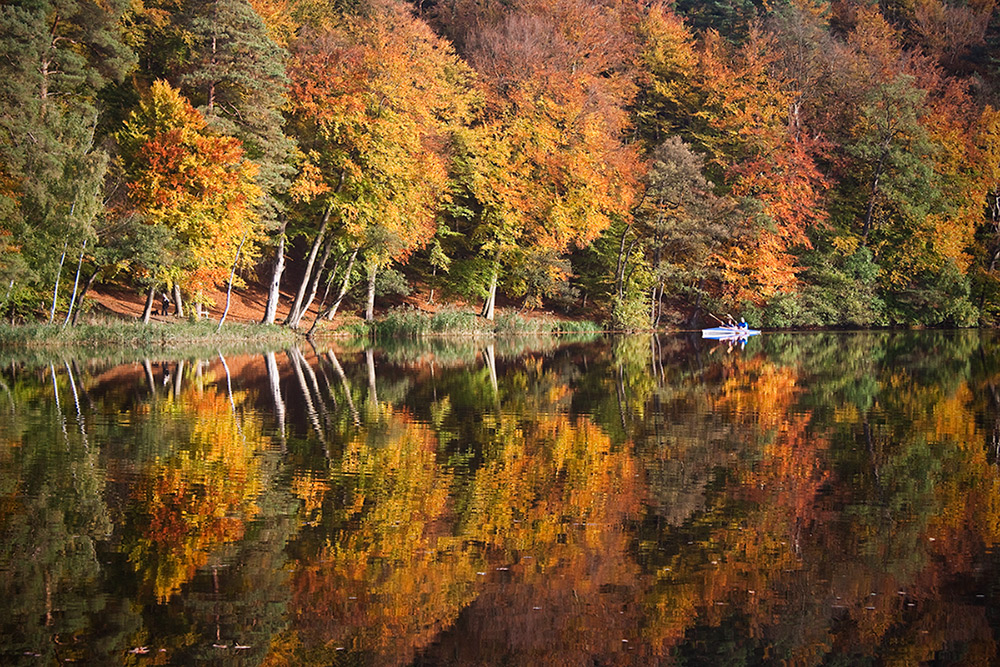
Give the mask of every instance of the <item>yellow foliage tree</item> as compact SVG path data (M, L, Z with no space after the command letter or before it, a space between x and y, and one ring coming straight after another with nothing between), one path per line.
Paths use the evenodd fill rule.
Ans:
M239 140L213 133L208 127L205 119L179 92L162 80L152 85L148 96L132 114L117 137L121 147L121 157L128 188L127 207L149 224L167 231L167 237L157 265L140 267L150 273L156 282L178 282L195 294L225 280L237 259L237 251L243 243L242 257L244 264L250 264L255 256L255 246L261 235L256 206L262 193L255 182L256 166L245 158Z

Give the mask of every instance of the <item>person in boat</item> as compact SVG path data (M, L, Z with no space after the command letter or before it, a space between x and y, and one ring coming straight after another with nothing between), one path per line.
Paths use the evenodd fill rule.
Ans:
M738 326L739 329L744 332L749 330L749 326L745 319L741 317L740 323Z

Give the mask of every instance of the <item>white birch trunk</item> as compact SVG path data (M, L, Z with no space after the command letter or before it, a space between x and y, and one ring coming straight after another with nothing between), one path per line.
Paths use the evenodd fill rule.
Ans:
M279 239L274 262L265 313L261 323L269 325L274 324L280 299L280 283L285 265L285 260L284 255L286 238L285 233L286 223L283 223L279 233Z
M298 312L305 294L306 289L309 283L316 257L324 239L333 208L331 204L325 211L321 226L313 243L308 258L304 275L297 291L295 300L284 323L287 325L292 321L294 315Z
M313 302L318 289L319 283L333 246L333 239L331 238L325 245L322 258L316 266L312 278L309 282L309 291L308 295L295 313L293 313L288 324L291 328L296 329Z
M62 325L63 329L69 324L73 311L76 300L77 293L82 266L82 262L87 245L88 239L85 238L78 259L78 265L76 270L71 298L66 316Z
M368 281L367 298L365 320L369 322L373 321L374 317L375 285L378 268L375 264L369 264L368 269Z
M346 268L339 293L336 299L325 312L317 316L307 334L307 338L312 336L318 324L319 320L325 317L329 320L332 320L338 309L349 288L349 282L354 262L359 251L356 247L350 257Z
M52 324L56 308L58 291L62 271L64 264L68 242L64 242L64 247L59 264L59 268L56 279L53 294L53 296L48 323Z
M241 252L247 237L245 233L238 247L232 267L228 283L225 307L217 328L217 333L221 330L231 305L231 293L236 270Z

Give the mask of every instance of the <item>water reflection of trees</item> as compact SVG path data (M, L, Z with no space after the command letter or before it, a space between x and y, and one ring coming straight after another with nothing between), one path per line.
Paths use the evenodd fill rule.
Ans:
M520 517L517 499L509 494L533 489L533 471L545 479L560 479L567 472L545 467L545 456L528 455L518 447L555 415L589 415L585 418L643 479L631 497L645 512L620 512L605 536L624 535L619 526L635 526L625 548L602 547L601 562L619 562L628 576L607 579L603 591L626 590L630 609L644 619L625 626L645 628L635 647L648 658L683 657L707 645L730 651L725 658L773 656L780 646L787 660L820 661L825 654L889 655L919 609L938 601L935 584L920 584L946 560L934 547L942 541L930 534L940 516L967 523L982 507L958 511L943 505L943 475L967 489L973 478L938 463L953 436L977 454L955 460L980 478L997 479L986 463L983 434L975 433L977 414L990 410L971 399L969 354L975 348L962 336L957 345L936 336L928 349L907 340L863 340L856 350L835 336L810 340L809 349L789 356L776 341L775 354L769 349L721 359L693 353L689 341L628 339L575 360L573 353L528 355L496 369L485 354L480 368L416 384L403 401L438 437L439 465L452 466L473 478L458 496L461 534L473 529L477 545L494 543L474 531L487 527L516 540L522 525L536 541L548 526ZM484 590L457 617L451 629L427 655L462 655L460 638L469 632L496 645L481 649L467 662L483 659L483 649L496 652L488 660L517 662L559 633L542 619L495 612L525 606L518 596L539 596L537 590L523 580ZM934 656L959 639L942 612L920 622L936 622L937 644L921 640L899 654ZM981 608L960 605L948 612L968 619L961 632L988 628ZM893 431L860 448L880 414L903 415L891 424ZM975 538L961 549L969 559L997 541L991 533ZM992 652L989 634L968 635L963 644L969 651ZM546 516L566 511L566 504L529 495ZM628 633L606 619L594 626L628 640ZM960 504L995 496L952 492ZM561 620L575 619L574 604L558 604ZM907 450L888 451L877 442L890 439ZM918 405L925 414L937 415L933 423L915 418ZM586 567L565 578L579 585ZM559 655L572 656L574 648L559 643ZM462 443L481 443L463 456ZM497 517L480 507L501 508ZM947 423L965 425L957 434ZM515 633L505 623L520 623Z
M753 429L742 428L742 445L723 475L705 484L704 509L696 510L673 536L651 527L661 549L648 549L647 566L661 572L663 622L651 626L676 629L662 637L680 658L709 643L734 651L718 659L819 661L831 653L857 659L918 657L924 661L957 650L987 658L996 650L984 607L939 595L942 589L975 574L971 563L996 543L993 501L998 471L989 466L978 422L994 423L995 407L974 398L969 359L975 349L968 336L933 335L923 339L891 338L885 345L842 345L837 336L808 338L815 351L775 340L773 354L735 358L709 397L708 429L750 421ZM678 382L657 385L645 401L669 406L671 400L701 400L685 391L704 392L715 370L698 367ZM684 446L685 435L663 429L646 438L653 450ZM940 521L962 526L963 536L940 537ZM948 613L965 621L960 627L946 620ZM741 628L755 641L736 641ZM915 643L897 645L902 634Z
M428 347L413 354L358 348L302 347L251 357L207 357L113 368L60 362L0 372L0 445L0 520L8 611L0 612L0 626L11 649L97 661L143 647L166 648L171 662L226 659L269 664L581 664L644 664L694 660L760 662L992 660L995 656L991 551L1000 539L1000 501L997 343L989 335L924 332L919 334L766 336L739 353L711 352L685 337L635 337L594 344L507 351L485 341L463 343L461 352Z
M96 613L109 615L101 640L111 641L133 623L100 595L101 567L97 552L98 544L111 536L112 526L104 496L105 484L97 463L98 451L93 445L72 366L53 363L31 375L5 375L3 389L8 397L0 418L0 568L0 593L5 601L0 607L0 633L4 654L25 661L43 660L48 662L77 660L86 655L72 638L90 630L89 621ZM100 655L106 647L99 641L91 654Z

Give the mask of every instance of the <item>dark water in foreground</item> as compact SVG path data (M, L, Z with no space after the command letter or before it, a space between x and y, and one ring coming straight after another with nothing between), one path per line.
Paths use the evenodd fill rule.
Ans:
M556 339L489 345L468 342L378 349L306 347L249 356L150 360L119 366L75 359L0 362L0 664L303 665L991 664L1000 659L1000 341L992 332L765 335L738 351L683 336L640 337L558 345Z

